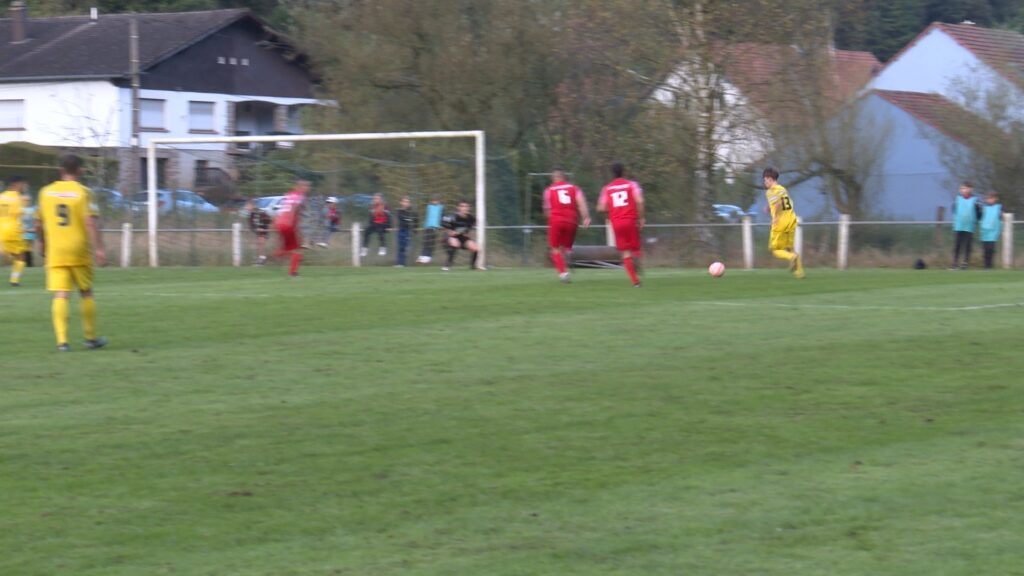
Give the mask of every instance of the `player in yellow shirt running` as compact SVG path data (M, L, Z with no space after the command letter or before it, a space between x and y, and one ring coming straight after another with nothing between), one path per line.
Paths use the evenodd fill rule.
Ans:
M4 191L0 195L0 248L12 258L12 269L9 281L12 287L20 286L20 278L25 265L25 253L29 251L29 244L25 240L21 222L23 207L22 195L27 189L27 183L23 177L14 176L9 179Z
M794 250L797 217L794 211L792 200L784 187L778 184L779 173L772 167L763 169L763 182L766 189L766 196L771 215L771 224L769 248L774 256L790 262L790 269L796 278L801 278L805 276L800 256Z
M98 266L103 266L106 260L104 248L99 230L97 209L89 189L77 182L82 172L82 160L74 154L66 154L60 157L61 179L40 190L37 216L40 224L40 247L46 261L47 289L53 293L52 318L59 352L69 350L67 334L68 324L69 296L74 287L79 290L81 297L80 303L86 348L94 349L106 346L107 340L96 334L96 305L93 295L93 259Z

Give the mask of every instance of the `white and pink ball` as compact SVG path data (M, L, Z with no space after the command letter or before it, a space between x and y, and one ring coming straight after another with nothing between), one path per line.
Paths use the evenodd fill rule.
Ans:
M708 273L713 277L720 277L724 275L725 271L725 265L721 262L716 261L711 264L708 268Z

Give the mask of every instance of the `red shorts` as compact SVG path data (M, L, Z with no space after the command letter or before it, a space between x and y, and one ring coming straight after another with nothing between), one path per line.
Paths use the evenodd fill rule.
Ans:
M550 248L567 248L572 249L577 231L577 224L574 222L551 222L548 229L548 239Z
M640 234L636 221L625 221L617 222L613 221L612 226L615 238L616 248L620 251L636 251L641 249Z
M298 236L297 230L291 227L279 226L277 229L281 239L281 251L290 251L299 249L301 246Z

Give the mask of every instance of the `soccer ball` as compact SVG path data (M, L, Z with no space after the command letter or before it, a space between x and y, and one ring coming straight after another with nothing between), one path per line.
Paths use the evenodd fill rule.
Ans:
M725 272L725 267L723 263L716 261L710 265L708 269L708 273L713 277L721 277Z

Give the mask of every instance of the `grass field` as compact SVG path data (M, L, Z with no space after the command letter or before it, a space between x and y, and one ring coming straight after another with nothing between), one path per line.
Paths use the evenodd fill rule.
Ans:
M781 271L733 272L718 281L693 271L652 270L639 291L620 272L582 271L571 286L560 285L551 270L466 271L312 268L293 282L279 269L180 269L99 271L100 324L112 343L105 351L83 351L76 304L72 305L73 352L55 352L40 270L29 271L24 288L0 290L0 575L18 575L866 575L1024 575L1024 276L1017 272L812 271L800 282Z

